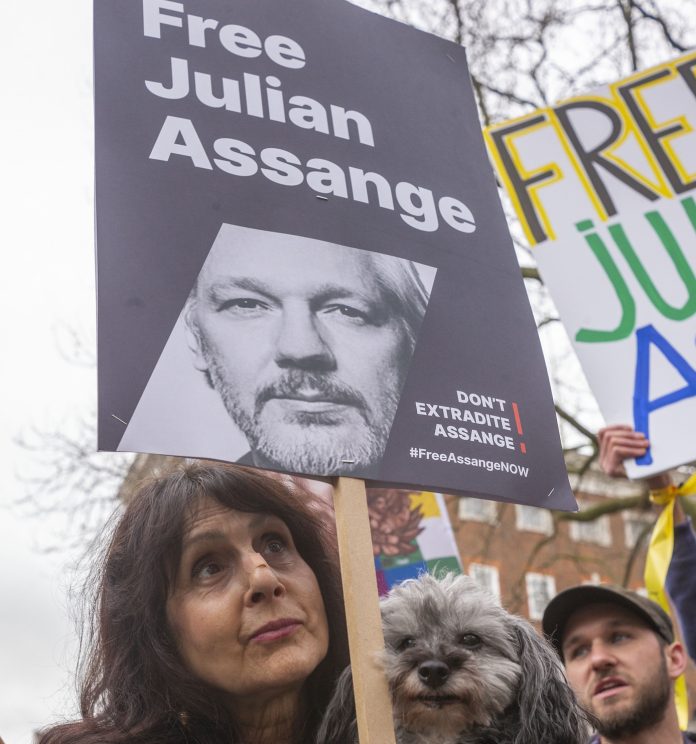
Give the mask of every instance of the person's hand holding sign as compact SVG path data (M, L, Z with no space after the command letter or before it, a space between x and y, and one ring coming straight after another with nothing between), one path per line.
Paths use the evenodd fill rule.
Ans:
M636 431L629 425L610 425L599 430L598 434L599 444L599 461L601 469L608 475L615 477L627 477L623 460L641 457L648 449L650 442L644 434ZM671 483L671 479L668 473L660 473L644 480L652 491L668 487Z

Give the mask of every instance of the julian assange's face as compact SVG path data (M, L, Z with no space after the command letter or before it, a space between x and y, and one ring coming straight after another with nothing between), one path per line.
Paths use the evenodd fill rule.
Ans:
M365 252L291 236L238 231L234 240L217 240L198 279L196 293L188 308L188 323L196 338L199 368L208 372L228 411L248 439L257 464L289 470L328 474L376 465L382 457L412 350L402 319L396 317L376 279L373 264Z
M562 648L568 679L582 705L598 719L600 733L612 739L632 735L654 726L664 718L671 699L671 680L677 676L669 646L660 643L656 634L641 618L629 610L617 605L603 603L590 605L575 612L564 628Z
M315 575L296 550L292 537L285 523L277 517L260 513L244 513L228 509L206 496L185 531L181 559L174 588L167 602L167 618L185 666L195 677L228 694L231 706L236 709L269 702L281 695L298 691L306 679L326 656L329 636L324 604Z

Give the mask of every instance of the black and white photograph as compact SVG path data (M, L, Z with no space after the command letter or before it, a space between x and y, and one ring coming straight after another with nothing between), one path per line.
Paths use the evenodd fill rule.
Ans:
M401 258L304 237L223 224L140 400L118 449L133 452L148 447L165 454L200 455L289 472L310 472L324 475L357 474L367 478L377 470L387 441L434 282L436 269Z

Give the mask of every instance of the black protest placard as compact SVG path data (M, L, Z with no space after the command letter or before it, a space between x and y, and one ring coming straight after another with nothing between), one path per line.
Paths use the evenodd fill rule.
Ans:
M105 449L217 458L306 475L349 475L389 484L479 495L555 508L575 508L562 457L552 399L536 331L484 149L463 48L337 0L127 0L95 0L96 191L99 336L99 447Z

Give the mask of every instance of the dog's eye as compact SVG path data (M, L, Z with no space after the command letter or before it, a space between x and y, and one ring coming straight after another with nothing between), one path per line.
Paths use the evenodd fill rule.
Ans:
M481 638L477 635L473 633L465 633L460 636L458 640L459 644L467 648L472 649L477 648L482 644Z
M398 651L403 651L413 647L417 644L415 638L411 637L405 637L399 641L396 647Z

